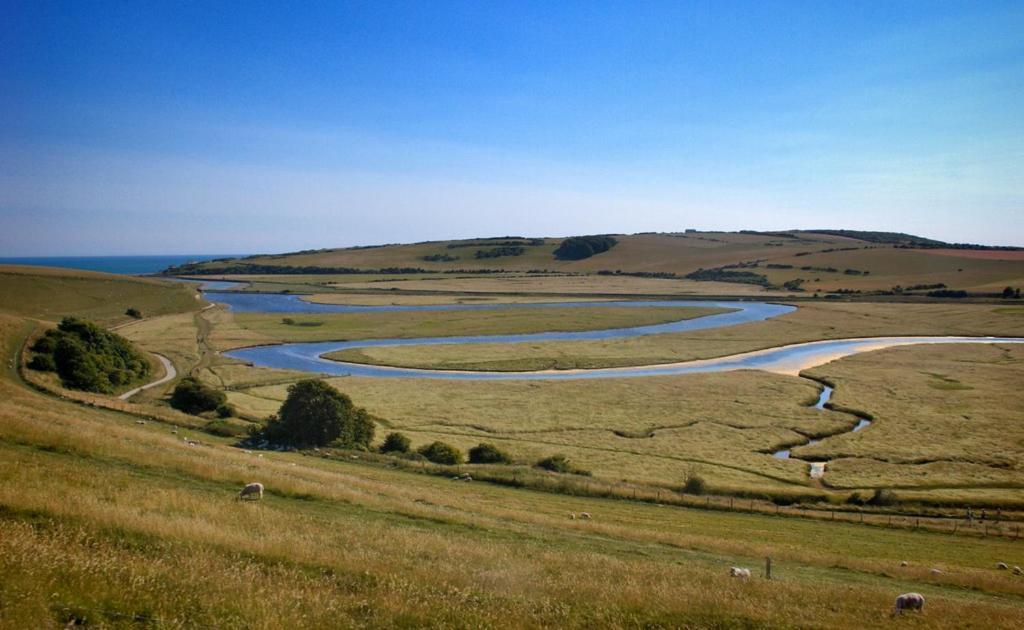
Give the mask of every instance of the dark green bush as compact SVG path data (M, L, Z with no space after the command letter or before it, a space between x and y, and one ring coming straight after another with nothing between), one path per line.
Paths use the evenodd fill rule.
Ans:
M141 311L133 307L129 307L125 313L126 315L137 319L141 319L143 317Z
M869 504L875 506L891 506L898 502L895 494L892 490L879 488L875 490L871 498L866 502Z
M458 449L448 444L438 441L436 441L428 445L422 447L417 451L431 462L448 465L457 465L463 463L463 455Z
M700 476L694 473L690 473L684 483L683 492L687 494L696 495L704 495L707 491L706 481Z
M388 434L380 448L381 453L409 453L411 446L411 441L405 434L395 432Z
M56 371L56 365L53 356L50 354L38 354L31 359L28 363L27 366L31 369L39 371L54 372Z
M540 460L535 464L536 467L553 472L590 476L590 471L578 468L571 464L565 456L560 454L556 454Z
M494 445L489 443L482 443L468 450L469 460L470 463L479 464L507 464L512 462L511 457L506 453Z
M71 317L63 318L57 329L49 331L30 348L40 354L33 360L36 366L49 368L50 361L65 387L100 393L111 393L117 388L142 378L151 371L148 362L127 340L90 322Z
M288 395L277 415L271 418L262 433L262 437L272 443L299 447L324 446L331 444L347 448L368 448L374 436L374 423L365 409L355 407L350 398L321 380L310 379L297 382L288 388Z
M219 418L227 418L231 417L235 415L235 410L234 406L228 403L219 404L215 410Z
M613 237L605 235L593 235L572 237L565 239L554 252L556 258L560 260L582 260L607 251L617 244L617 240Z
M194 415L209 411L213 411L226 404L226 395L222 392L210 387L191 377L186 377L179 382L172 393L170 401L171 406L186 413Z

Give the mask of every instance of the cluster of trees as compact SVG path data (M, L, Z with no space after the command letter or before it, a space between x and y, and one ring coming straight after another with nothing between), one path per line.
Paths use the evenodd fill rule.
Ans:
M711 269L699 269L686 275L685 278L698 281L711 281L741 283L758 285L766 287L772 286L766 276L754 272L744 271L739 271L723 268L713 268Z
M1003 299L1019 299L1021 296L1020 288L1015 289L1008 286L1004 288L1004 289L1001 295Z
M375 430L374 422L366 410L355 406L349 397L323 381L314 379L296 382L288 388L286 399L275 416L271 417L263 428L255 433L254 437L278 445L302 448L334 445L339 447L368 449L373 439Z
M439 254L435 254L423 256L422 260L430 262L449 262L459 260L459 256L453 256L444 252Z
M525 248L521 246L501 246L483 250L477 250L473 256L477 259L493 258L507 256L520 256L525 252Z
M554 252L556 258L560 260L582 260L609 250L619 242L614 237L606 235L593 235L572 237L565 239Z
M531 238L531 239L507 237L499 237L494 239L477 239L485 242L463 242L451 243L447 245L448 249L471 247L498 246L541 246L545 244L544 238ZM510 238L512 240L501 240Z
M89 321L73 317L65 317L56 329L48 330L30 349L37 354L29 362L30 368L42 371L53 371L58 374L63 385L68 388L100 393L111 393L148 375L151 370L149 363L125 338L104 329Z
M170 401L171 406L188 414L197 415L207 412L216 411L218 416L224 418L232 416L234 412L233 408L227 404L226 396L223 392L213 388L192 377L186 377L179 382L172 393Z
M441 441L435 441L417 448L415 453L431 462L446 465L461 465L466 459L458 448ZM491 443L481 443L468 450L468 464L511 464L515 462L510 454ZM590 476L590 471L576 467L563 455L555 455L540 459L534 466L548 471ZM413 453L411 441L407 436L399 432L393 432L386 436L380 448L381 453L400 455Z

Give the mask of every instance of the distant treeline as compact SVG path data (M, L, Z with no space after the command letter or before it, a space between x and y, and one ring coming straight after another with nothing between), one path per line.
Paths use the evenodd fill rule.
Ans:
M703 269L699 269L684 276L685 278L697 281L710 281L752 284L762 286L767 288L772 286L766 276L754 272L744 271L738 271L720 267L721 268Z
M625 272L621 270L599 270L596 275L609 276L622 276L646 278L671 279L675 279L681 277L673 272Z
M474 254L474 258L478 259L493 258L507 256L521 256L525 251L525 247L516 245L511 246L502 246L484 250L477 250Z
M608 251L619 242L614 237L606 235L592 235L590 236L578 236L565 239L554 252L556 258L560 260L581 260Z
M535 238L533 239L523 239L500 241L495 240L483 239L484 242L465 242L449 243L446 247L450 249L473 247L509 247L518 246L522 247L527 246L541 246L545 244L545 240L541 238Z

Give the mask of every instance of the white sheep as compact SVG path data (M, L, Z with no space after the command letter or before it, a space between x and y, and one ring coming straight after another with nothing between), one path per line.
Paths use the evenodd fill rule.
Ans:
M1024 575L1024 569L1023 569L1019 566L1014 566L1013 569L1013 574L1019 576Z
M581 512L579 516L579 517L584 520L588 520L592 518L591 517L590 513L586 512Z
M1008 565L1004 562L998 562L996 566L997 570L1007 570L1009 569Z
M902 614L904 610L915 610L919 612L923 612L924 598L920 593L906 593L898 596L895 601L893 611L893 615Z
M239 493L237 497L238 500L246 499L261 500L263 496L264 488L263 484L256 482L245 485Z
M903 561L901 561L899 566L904 568L909 566L909 562L905 560Z
M747 579L751 579L751 573L750 569L746 568L738 567L730 567L730 576L736 578Z

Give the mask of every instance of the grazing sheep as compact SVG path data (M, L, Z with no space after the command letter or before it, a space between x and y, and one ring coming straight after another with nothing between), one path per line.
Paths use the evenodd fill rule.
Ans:
M570 512L569 515L570 520L576 520L576 515L574 512Z
M904 610L915 610L919 612L923 612L924 598L920 593L905 593L897 597L894 604L893 615L902 614Z
M940 575L944 572L937 568L932 568L930 571L931 575Z
M899 566L902 567L907 567L909 566L909 562L904 560L905 561L901 561Z
M146 421L142 420L137 420L134 422L138 425L145 425L146 423Z
M591 515L587 512L581 512L579 516L580 516L580 518L584 520L588 520L591 519Z
M1009 568L1007 564L1003 562L998 562L996 566L997 569L1002 570L1008 570Z
M264 492L264 486L260 483L254 482L245 485L239 493L237 498L238 500L247 499L261 500Z
M1024 569L1023 569L1019 566L1014 566L1013 569L1013 574L1019 576L1024 575Z
M730 576L732 577L744 579L750 579L751 575L751 570L747 568L737 567L730 567Z

